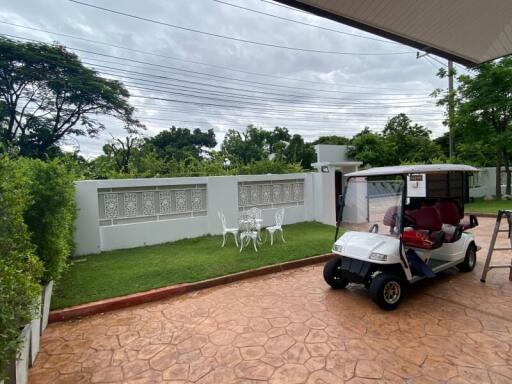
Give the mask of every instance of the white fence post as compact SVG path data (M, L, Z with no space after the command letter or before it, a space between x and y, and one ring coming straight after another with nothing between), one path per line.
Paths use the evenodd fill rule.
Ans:
M235 176L215 176L211 177L208 177L208 223L209 233L214 234L222 234L222 226L217 213L219 211L223 212L226 218L227 224L230 227L234 227L237 225L238 213L238 178Z
M99 218L97 186L97 181L79 181L75 183L76 192L75 193L77 208L77 217L75 223L75 255L79 255L97 253L101 252L101 246L99 226Z

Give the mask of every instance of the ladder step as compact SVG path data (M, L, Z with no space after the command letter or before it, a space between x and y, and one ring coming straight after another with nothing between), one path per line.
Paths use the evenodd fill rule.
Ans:
M512 250L512 248L493 248L493 251L499 251L508 250Z
M512 264L510 265L492 265L488 267L489 271L490 269L503 268L508 268L512 269Z
M499 230L496 232L509 232L509 230Z

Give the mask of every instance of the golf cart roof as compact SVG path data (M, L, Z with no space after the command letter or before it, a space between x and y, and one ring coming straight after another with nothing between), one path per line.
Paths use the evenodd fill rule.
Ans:
M394 166L370 168L370 169L345 174L346 177L361 177L380 176L399 175L419 173L435 173L460 171L465 172L479 172L477 168L471 166L459 164L421 164L417 165L412 165Z

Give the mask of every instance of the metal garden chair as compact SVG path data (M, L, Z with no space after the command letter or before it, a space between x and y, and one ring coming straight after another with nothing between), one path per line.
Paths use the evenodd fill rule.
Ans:
M227 234L232 233L234 236L235 241L237 248L238 246L238 237L239 229L237 228L231 228L227 227L225 215L222 212L218 211L218 216L221 221L223 229L223 238L222 247L224 247L226 242L226 238Z
M285 244L285 239L284 239L282 226L284 219L284 215L285 211L284 208L281 208L276 211L275 216L275 225L267 227L266 229L268 233L269 234L270 234L271 245L273 245L273 241L274 235L277 231L280 231L282 240Z

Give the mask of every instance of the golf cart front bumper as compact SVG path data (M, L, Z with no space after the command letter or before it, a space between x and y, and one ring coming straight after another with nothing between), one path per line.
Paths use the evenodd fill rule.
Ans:
M344 278L353 283L364 283L368 281L370 277L372 270L372 263L362 260L355 259L347 257L340 256L341 264L341 268L340 272Z

